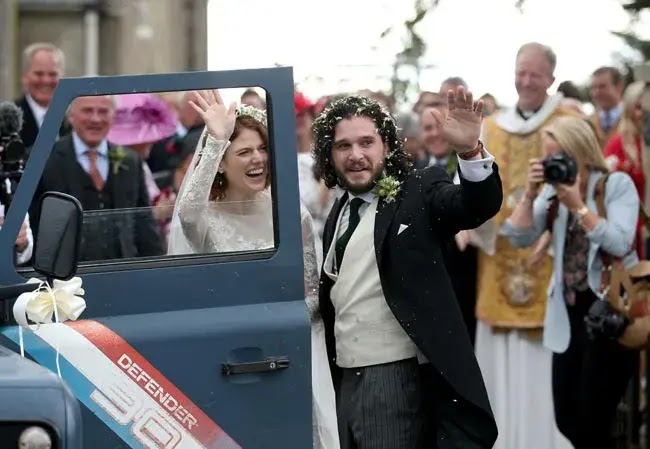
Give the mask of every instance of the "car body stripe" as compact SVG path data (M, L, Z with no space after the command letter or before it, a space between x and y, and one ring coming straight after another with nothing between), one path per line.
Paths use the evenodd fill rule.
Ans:
M60 352L61 375L77 398L133 448L158 449L241 449L239 445L231 438L197 406L120 336L99 322L86 320L61 324L47 324L24 331L25 351L40 364L56 373L56 347ZM4 335L18 344L17 326L1 329Z

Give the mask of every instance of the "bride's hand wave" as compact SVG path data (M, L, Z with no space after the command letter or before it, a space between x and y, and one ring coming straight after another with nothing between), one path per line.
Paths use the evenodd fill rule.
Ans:
M196 102L190 100L189 103L199 114L203 119L209 134L217 140L228 140L233 133L236 119L236 103L232 102L229 108L226 107L217 89L212 91L194 92Z

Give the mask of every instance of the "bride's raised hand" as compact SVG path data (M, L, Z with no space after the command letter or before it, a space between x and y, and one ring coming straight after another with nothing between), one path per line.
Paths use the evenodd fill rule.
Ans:
M196 101L189 100L190 105L197 111L204 121L209 134L217 140L228 140L232 134L234 129L236 117L236 103L232 102L229 108L226 107L217 89L212 91L193 92L195 97Z

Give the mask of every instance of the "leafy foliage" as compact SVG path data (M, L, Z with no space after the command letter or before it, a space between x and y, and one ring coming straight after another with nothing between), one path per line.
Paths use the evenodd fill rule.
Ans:
M416 29L417 25L423 21L427 15L431 12L440 4L441 0L414 0L414 15L402 23L398 29L404 33L402 50L396 54L393 66L393 73L391 81L391 93L393 104L407 102L411 96L419 95L419 79L422 68L422 59L427 49L426 42ZM396 32L396 28L392 26L382 32L380 38L384 39ZM525 0L514 0L516 9L522 10ZM415 78L404 75L405 70L410 68L415 74Z
M645 9L649 9L650 7L650 0L637 0L639 1L634 1L624 4L623 7L625 10L634 14L638 14L640 12Z
M631 48L638 51L643 57L644 61L650 60L650 41L641 39L633 31L625 31L623 32L613 32L611 33L620 38ZM650 9L650 0L632 0L634 1L629 1L622 4L623 9L627 11L630 15L630 23L632 24L638 21L641 12L644 10Z
M393 64L393 75L391 81L391 94L393 99L393 103L398 103L408 101L410 95L419 91L419 85L418 80L421 68L421 59L426 51L426 43L415 27L427 16L427 14L437 7L441 0L415 0L414 5L414 15L402 23L404 33L402 50L396 54L395 60ZM403 68L410 68L414 70L416 74L416 79L414 83L412 79L403 75ZM380 38L386 38L396 31L395 27L389 27L381 33Z
M630 47L640 52L645 60L650 60L650 41L641 39L635 34L631 32L617 32L615 31L611 33L620 38Z

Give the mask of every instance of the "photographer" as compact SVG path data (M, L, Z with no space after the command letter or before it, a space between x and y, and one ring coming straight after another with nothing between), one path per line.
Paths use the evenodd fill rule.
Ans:
M601 299L602 252L623 259L624 266L633 266L638 260L633 244L639 208L639 198L631 178L625 173L612 173L607 180L603 198L608 219L598 216L594 197L597 192L598 180L608 172L597 138L589 124L581 119L568 116L555 119L543 130L542 145L547 156L545 160L530 160L528 184L524 195L502 228L501 234L507 237L513 246L528 247L547 229L551 230L554 259L554 271L548 291L544 330L544 344L553 351L552 376L555 416L558 427L577 449L596 447L606 449L615 447L611 432L617 406L626 388L634 368L637 352L629 350L612 340L593 340L588 338L584 320L591 305Z
M22 174L25 152L25 147L19 135L23 123L21 110L10 102L2 102L0 106L0 230L4 222L5 211L9 209L14 189ZM33 247L33 237L27 216L22 225L16 240L15 248L16 252L15 261L17 265L24 265L31 259Z
M15 247L16 255L15 260L17 265L24 265L28 263L32 257L33 247L33 234L30 226L28 217L27 216L21 227L15 243ZM4 222L4 206L0 203L0 231Z

